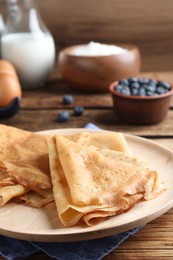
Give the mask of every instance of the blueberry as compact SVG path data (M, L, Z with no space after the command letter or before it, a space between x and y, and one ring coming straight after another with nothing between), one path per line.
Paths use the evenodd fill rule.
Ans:
M123 85L128 86L129 83L127 79L123 79L119 81L119 84L125 86Z
M147 92L146 90L146 95L149 96L154 96L155 94L155 92L148 90Z
M128 95L132 94L130 92L130 88L126 86L124 88L123 86L122 93L123 94Z
M151 81L150 79L148 83L151 85L155 85L156 87L157 83L157 80L153 79L151 79Z
M71 95L64 95L63 98L63 103L65 104L69 104L73 103L74 99L73 101L73 96Z
M116 86L115 89L117 92L122 93L123 87L123 86L119 84L119 85Z
M138 79L136 77L132 77L127 80L125 79L120 80L119 83L115 89L118 92L126 95L141 96L153 96L163 94L167 92L171 89L171 85L168 82L164 81L158 81L154 79L149 79L145 77Z
M165 81L161 81L160 83L159 81L159 85L163 86L166 90L170 90L170 84L169 83Z
M65 122L69 120L70 119L70 115L69 112L65 111L60 111L57 116L57 121L60 122Z
M84 110L85 109L81 106L78 106L74 107L74 115L79 116L83 114Z
M156 85L144 84L143 86L147 92L148 91L155 92L156 90Z
M141 96L146 96L146 91L144 87L141 87L138 92L138 95Z
M163 86L158 86L156 90L156 93L159 94L163 94L168 91L166 90L165 89Z
M138 89L140 86L139 82L132 82L131 84L130 82L130 87L131 89L134 88Z
M135 77L131 77L128 79L129 83L136 82L138 82L138 79Z
M139 79L139 82L141 85L146 84L149 82L149 79L148 79L144 77L143 77Z
M136 88L131 88L131 95L138 95L138 89Z

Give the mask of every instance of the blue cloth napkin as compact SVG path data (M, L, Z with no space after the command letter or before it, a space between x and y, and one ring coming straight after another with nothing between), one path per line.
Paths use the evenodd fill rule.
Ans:
M103 238L93 239L95 240L89 240L77 242L50 243L40 242L24 241L11 238L3 236L0 236L0 255L4 257L8 260L13 260L18 259L21 257L27 257L33 254L42 252L53 258L60 260L97 260L101 259L115 249L126 239L131 235L135 234L139 230L143 227L142 226L129 230L129 231ZM90 123L85 127L87 128L100 129L94 125Z

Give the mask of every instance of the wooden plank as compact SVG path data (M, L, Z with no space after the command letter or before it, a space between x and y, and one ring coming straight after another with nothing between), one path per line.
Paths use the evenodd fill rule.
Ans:
M49 92L47 95L44 91L40 96L39 93L35 91L33 95L34 96L31 96L24 94L21 103L21 108L26 109L44 109L65 108L72 108L75 106L82 106L85 108L111 108L113 105L111 94L104 94L100 95L94 94L76 92L72 91L69 87L66 92L58 93L53 93ZM64 105L63 102L63 98L64 94L72 94L74 99L73 103L69 105ZM170 108L173 109L173 97L171 100Z
M47 108L48 109L54 108L73 107L79 105L90 108L112 107L112 98L110 93L101 94L85 93L81 91L78 91L74 89L69 85L62 80L58 79L58 72L59 71L55 70L52 76L52 78L44 88L35 89L31 91L23 90L23 95L21 105L22 108L27 109L43 109ZM156 72L152 73L146 72L147 73L142 73L138 76L143 77L156 78L160 80L165 80L173 83L173 72L161 72L163 73ZM74 103L71 105L65 106L62 102L64 94L69 94L73 95L74 99ZM173 99L172 97L171 108L173 108Z
M114 253L110 254L108 257L102 258L105 260L139 260L137 259L146 260L154 260L156 259L161 260L165 259L168 260L172 260L173 254L173 252L172 251L160 250L155 249L151 250L145 249L147 250L137 251L122 251L124 252L117 250L114 255Z
M171 25L167 22L172 22L172 15L171 10L172 4L172 0L167 0L165 6L161 0L157 0L157 8L154 0L147 1L129 0L113 0L101 1L97 0L89 1L75 0L70 2L67 0L62 1L52 0L52 5L50 5L44 0L39 0L38 3L43 18L48 26L54 34L58 42L65 42L67 35L72 37L67 41L74 42L74 40L91 39L92 37L102 39L107 39L111 38L113 40L118 41L129 38L135 40L139 38L145 42L149 39L153 39L154 35L156 37L155 42L160 38L163 42L163 37L166 37L171 29ZM165 32L165 25L169 26ZM59 32L56 28L60 28ZM163 35L159 35L161 31ZM145 19L147 14L147 20Z
M152 260L157 258L160 259L172 259L173 255L173 246L172 248L173 242L172 234L173 226L172 219L173 209L172 209L163 215L144 226L141 230L132 236L131 236L125 241L115 250L108 255L108 256L104 258L105 260L120 259L127 259L131 260L136 259L146 259ZM169 221L169 226L168 224Z
M138 45L142 54L143 66L143 70L150 69L150 70L157 69L161 71L165 68L172 70L172 60L173 56L172 52L173 38L173 29L171 25L173 24L172 10L173 6L172 0L168 0L165 2L158 0L156 5L155 0L140 1L136 0L113 0L101 1L97 0L91 1L74 0L69 2L68 0L62 1L53 0L51 5L45 0L39 0L39 5L42 16L55 38L58 48L78 43L86 43L92 40L103 42L109 42L113 43L118 42L132 42Z
M47 86L43 89L36 89L31 92L29 91L23 91L23 95L21 103L21 108L24 109L42 109L63 108L72 108L72 107L80 105L80 106L92 108L93 107L111 107L112 105L112 99L110 94L109 93L105 94L97 94L85 93L77 91L73 89L68 85L61 81L57 81L59 82L52 82ZM73 104L69 105L64 105L63 102L63 98L64 94L68 94L73 95L74 99L74 100Z
M148 70L156 70L160 71L164 70L172 70L172 66L173 54L172 50L173 42L173 19L172 12L173 4L172 0L163 1L161 0L157 0L157 5L155 0L109 0L105 1L95 0L90 1L76 0L70 1L66 0L62 1L58 0L51 0L51 4L46 0L37 0L39 8L43 20L53 35L57 46L57 54L62 47L82 43L87 43L92 40L101 42L118 43L116 42L133 43L138 45L141 51L142 57L143 71ZM5 1L1 1L0 5L0 9L3 14L6 14Z
M1 118L1 124L6 124L33 131L38 131L50 129L54 129L59 128L59 129L66 128L83 128L87 123L91 122L99 127L103 129L115 131L120 131L125 133L129 133L149 137L153 137L157 136L162 137L166 136L169 137L173 136L173 130L172 126L173 116L173 111L170 110L165 120L158 124L148 127L148 125L144 126L129 125L121 122L116 118L112 109L85 109L84 114L79 117L73 115L73 110L71 109L67 110L70 112L71 116L70 120L68 122L60 123L56 122L57 113L63 110L57 109L53 109L51 110L20 110L20 112L13 117L6 120Z

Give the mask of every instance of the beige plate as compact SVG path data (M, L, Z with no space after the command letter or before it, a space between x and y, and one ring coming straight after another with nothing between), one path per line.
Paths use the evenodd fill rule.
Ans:
M153 200L139 203L132 209L129 212L121 214L117 216L109 218L103 222L93 227L82 227L78 225L71 227L63 227L60 223L58 219L56 210L53 204L51 210L49 208L43 209L36 209L21 205L16 205L12 203L6 205L0 208L0 234L20 239L36 241L52 242L77 241L102 237L122 232L144 224L160 216L173 207L173 152L170 150L160 145L146 139L130 135L125 135L126 139L134 155L148 162L151 169L157 170L160 178L168 186L168 190L163 193L157 198ZM40 132L44 134L65 133L70 134L81 131L85 131L82 129L63 129L61 130L52 130Z

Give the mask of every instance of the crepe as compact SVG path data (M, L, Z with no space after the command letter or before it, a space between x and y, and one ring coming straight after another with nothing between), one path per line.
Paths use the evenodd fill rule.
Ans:
M4 205L8 201L17 197L19 202L19 196L27 193L31 191L33 195L34 194L32 203L28 203L31 205L39 206L44 204L42 200L46 201L53 200L50 176L49 161L48 154L47 137L45 136L34 133L16 128L4 125L0 125L0 201L1 199L0 205ZM41 194L40 196L41 190L45 190L48 195L48 200ZM40 201L34 202L34 198L38 197L39 195ZM27 200L28 195L25 198L25 204ZM31 195L30 200L31 202Z
M6 171L10 176L14 176L18 181L19 183L32 188L39 188L43 189L50 188L51 186L50 176L48 154L48 149L47 145L46 136L41 135L34 133L3 125L0 125L0 168L1 172Z
M108 132L104 131L90 132L85 131L71 135L65 137L72 141L84 146L96 146L97 148L108 149L114 150L131 154L131 151L122 133L118 132Z
M16 197L14 201L17 202L22 203L22 201L25 205L36 208L40 208L53 201L54 201L53 194L52 195L52 190L48 189L47 189L45 193L37 192L35 192L31 190L28 192L18 197Z
M89 142L89 145L85 143L76 142L75 137L71 138L60 135L56 135L48 139L50 166L54 197L59 217L63 225L68 226L75 225L79 220L83 220L89 227L102 221L109 216L113 216L126 211L132 207L138 202L142 200L148 200L154 198L165 189L158 179L157 172L149 169L144 162L141 161L128 152L123 152L111 149L98 147Z

